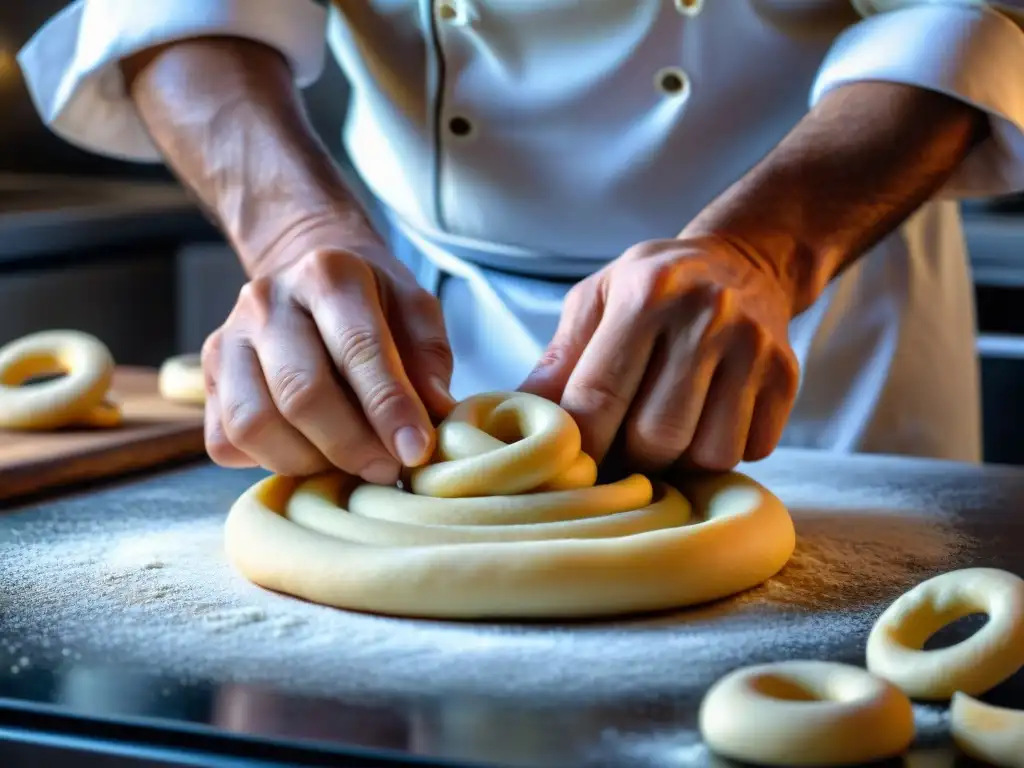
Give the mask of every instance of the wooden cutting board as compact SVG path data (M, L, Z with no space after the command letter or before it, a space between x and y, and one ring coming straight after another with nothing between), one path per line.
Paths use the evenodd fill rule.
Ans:
M0 430L0 500L53 489L69 484L106 478L179 460L205 456L202 407L169 403L158 394L158 373L154 369L119 367L114 376L111 397L122 405L125 420L120 427L109 429L79 429L40 433Z

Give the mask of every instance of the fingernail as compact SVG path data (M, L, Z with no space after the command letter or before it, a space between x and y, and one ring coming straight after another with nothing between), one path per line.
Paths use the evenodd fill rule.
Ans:
M423 430L409 426L400 428L395 434L394 439L395 448L401 461L407 466L417 466L428 458L426 454L429 446L429 438Z
M374 461L367 465L361 473L362 478L368 482L373 484L384 485L395 485L399 476L399 468L395 466L392 461L382 459Z

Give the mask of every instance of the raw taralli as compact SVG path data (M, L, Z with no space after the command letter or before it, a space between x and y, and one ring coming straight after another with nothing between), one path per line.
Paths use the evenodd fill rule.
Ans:
M113 378L114 360L108 348L98 339L88 334L70 330L53 330L31 334L0 347L0 428L23 430L51 430L74 426L113 427L121 423L121 411L117 405L105 400ZM63 373L60 378L23 387L32 378Z
M832 662L795 660L740 668L718 680L706 694L699 711L699 727L705 743L719 755L763 765L847 765L867 763L897 755L905 751L914 738L913 712L909 698L895 686L857 667Z
M169 358L162 365L159 371L158 386L161 396L168 401L185 404L204 405L206 398L204 378L199 354L186 354Z
M911 697L927 700L948 700L958 691L972 695L982 694L1010 677L1024 665L1024 580L1009 572L991 568L970 568L945 573L924 581L892 603L876 622L868 638L866 653L868 671L895 683ZM923 644L941 628L959 619L975 613L987 613L989 621L972 636L957 644L936 650L922 651Z
M736 472L692 481L686 488L688 499L670 486L654 486L642 475L594 488L596 466L581 450L579 429L571 417L555 404L530 394L493 393L475 396L459 404L439 428L437 458L411 475L411 491L367 485L337 473L304 480L272 476L251 487L234 503L225 526L227 556L248 580L270 589L334 607L412 617L466 619L503 618L585 618L676 608L710 601L750 589L775 575L788 561L796 544L792 520L780 501L754 481Z
M950 716L950 729L954 742L968 756L1002 768L1024 768L1024 712L983 703L963 693L956 693L952 700Z

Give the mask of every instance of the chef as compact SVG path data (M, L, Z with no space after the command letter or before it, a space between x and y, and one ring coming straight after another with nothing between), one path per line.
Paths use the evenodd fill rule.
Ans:
M1024 188L1024 3L965 0L341 0L78 0L50 20L21 51L20 60L37 110L54 132L82 148L126 160L167 163L221 227L250 276L230 316L204 345L208 451L218 463L302 475L334 465L384 484L431 455L436 421L458 397L484 390L522 388L558 401L578 419L587 451L652 472L676 466L722 469L767 456L779 443L838 452L885 452L969 461L980 460L979 394L971 281L958 215L958 199ZM344 143L358 176L348 179L310 129L297 94L322 72L326 41L352 86Z

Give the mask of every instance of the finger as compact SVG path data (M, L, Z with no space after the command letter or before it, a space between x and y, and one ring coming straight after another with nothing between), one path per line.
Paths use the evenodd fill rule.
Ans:
M543 397L554 402L560 402L566 386L589 341L597 329L603 313L603 304L599 292L585 282L577 285L566 296L559 322L554 335L534 368L518 389Z
M396 288L395 312L398 321L392 325L394 334L407 375L430 413L438 417L445 417L456 404L450 392L450 385L453 369L453 358L443 316L441 304L435 297L417 286Z
M407 375L380 304L376 278L371 270L360 262L323 257L317 267L324 273L322 279L304 282L300 296L312 316L336 368L348 383L374 431L393 456L407 466L418 466L430 458L434 445L434 430L427 410Z
M779 355L773 355L767 363L761 390L756 399L743 460L751 462L766 458L780 442L797 394L799 383L799 373L795 361Z
M257 466L256 462L229 442L223 427L221 410L217 390L216 380L220 364L220 349L222 334L219 330L211 334L206 340L201 350L201 359L206 395L204 410L204 441L208 455L216 464L228 468L245 468Z
M283 304L276 307L269 322L254 335L253 342L269 393L278 412L296 429L333 465L370 482L385 485L395 484L401 466L389 453L371 427L356 403L346 397L347 385L340 381L311 318L293 305Z
M683 321L679 330L660 348L656 348L624 428L624 452L630 464L645 471L657 472L673 464L689 448L696 433L711 382L722 355L721 331L724 320L712 310L694 313Z
M607 453L643 380L656 338L655 332L635 323L616 321L614 311L609 311L595 332L572 373L562 395L561 404L576 420L582 434L584 450L600 463Z
M296 476L310 475L329 468L329 464L316 448L278 412L268 391L262 370L255 352L247 340L231 335L224 337L221 350L221 364L217 382L217 392L220 403L223 427L228 440L263 467L278 474Z
M207 452L211 459L220 466L227 468L249 468L258 466L257 462L233 445L228 439L223 427L220 405L217 396L208 394L205 404L204 433L204 440Z
M763 334L758 328L745 328L738 331L741 338L733 338L709 385L707 397L694 438L688 452L691 463L699 468L716 471L725 471L733 468L742 460L747 442L755 401L761 388L764 358L764 344L759 340Z

